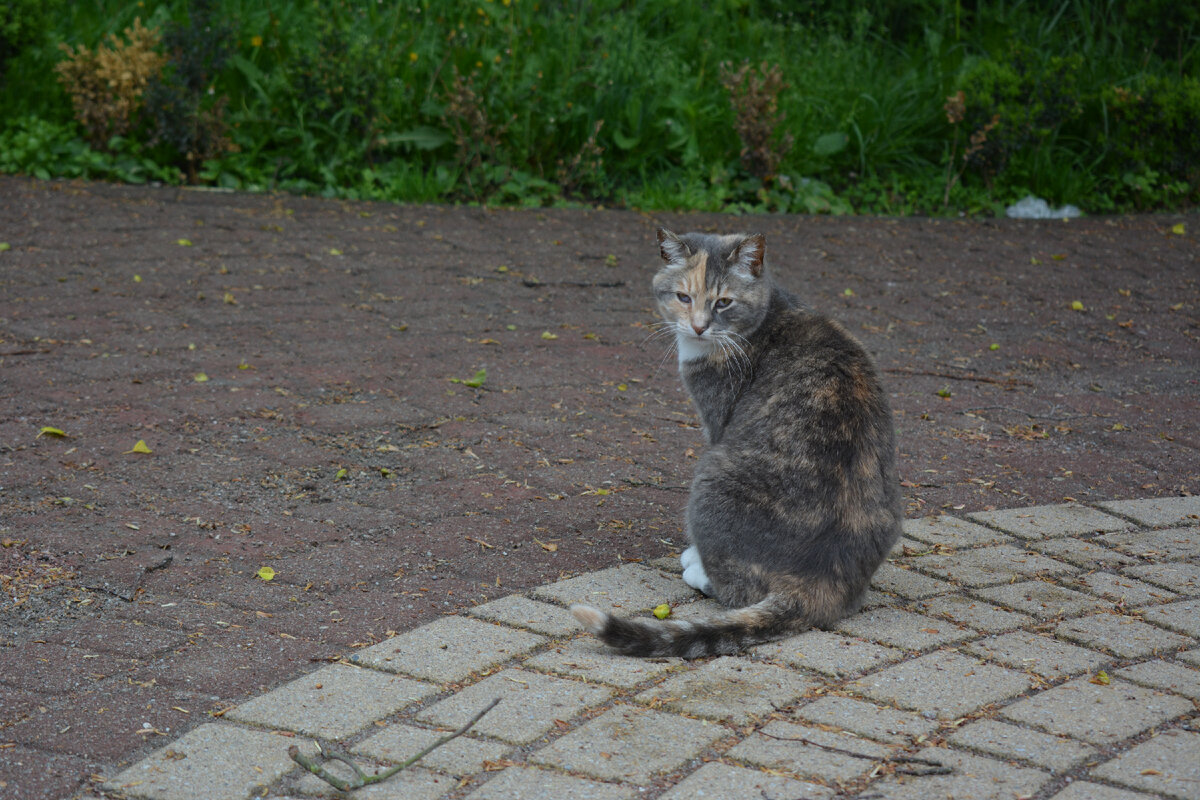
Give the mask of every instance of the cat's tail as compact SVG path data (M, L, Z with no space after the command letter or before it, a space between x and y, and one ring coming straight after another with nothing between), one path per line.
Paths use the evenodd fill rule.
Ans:
M736 653L752 645L761 643L812 627L798 597L781 594L772 594L753 605L721 613L702 620L666 620L616 617L586 605L573 605L570 610L576 619L590 632L621 654L642 657L676 656L690 659L713 655Z

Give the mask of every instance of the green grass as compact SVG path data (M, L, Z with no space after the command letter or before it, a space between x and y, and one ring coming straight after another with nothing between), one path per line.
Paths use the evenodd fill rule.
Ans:
M195 181L252 191L272 190L407 202L460 201L528 205L588 202L645 208L828 213L991 213L1029 192L1096 212L1189 207L1200 199L1199 143L1190 132L1200 130L1200 13L1162 0L965 3L948 0L796 4L769 0L540 2L216 0L211 21L231 28L232 51L193 99L218 117L231 146L196 167ZM11 13L31 15L1 68L0 171L132 181L187 179L182 157L148 119L127 138L89 149L52 67L64 57L57 44L94 46L141 17L144 23L199 43L203 26L188 18L205 4L180 0L57 2L35 20L37 4L17 3ZM739 124L720 79L720 65L744 62L779 64L788 86L775 98L792 143L774 176L751 175L740 156ZM1112 109L1115 86L1133 93L1141 114L1178 120L1155 127ZM968 139L1001 114L981 159L960 161ZM959 88L966 93L967 119L950 125L942 104ZM947 175L962 173L945 203Z

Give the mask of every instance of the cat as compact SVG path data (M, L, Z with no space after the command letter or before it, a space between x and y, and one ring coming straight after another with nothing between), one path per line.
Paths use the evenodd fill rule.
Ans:
M858 610L872 576L900 536L902 516L892 413L870 356L840 324L807 310L795 296L779 287L766 270L763 235L676 234L659 228L658 241L663 265L652 281L659 311L675 338L682 381L697 410L707 446L697 464L685 517L689 546L681 555L684 582L732 609L700 621L621 619L585 605L573 605L570 611L586 629L620 653L632 656L693 658L738 652L746 647L816 627L826 628Z

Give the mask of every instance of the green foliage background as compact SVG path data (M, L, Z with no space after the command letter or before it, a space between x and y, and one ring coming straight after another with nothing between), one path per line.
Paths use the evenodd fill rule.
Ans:
M594 0L440 0L209 0L145 2L13 0L0 16L0 172L133 181L196 182L253 191L274 190L399 201L466 201L535 205L580 202L705 210L912 213L993 213L1028 193L1095 212L1189 207L1200 199L1200 6L1168 0L1063 0L1056 2L709 0ZM97 150L88 146L52 68L65 57L58 44L95 46L137 18L160 31L170 64L149 92L136 131ZM776 175L752 175L741 164L737 119L719 75L721 63L779 64L784 76L777 141L793 136ZM944 103L961 89L965 111L957 125L948 121Z

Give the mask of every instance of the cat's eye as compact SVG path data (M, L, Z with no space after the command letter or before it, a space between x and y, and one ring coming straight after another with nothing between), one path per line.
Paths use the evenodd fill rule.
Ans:
M714 302L714 309L719 311L729 307L732 304L733 300L729 298L720 298Z
M688 305L691 303L691 296L681 292L676 294L677 299L683 304Z

